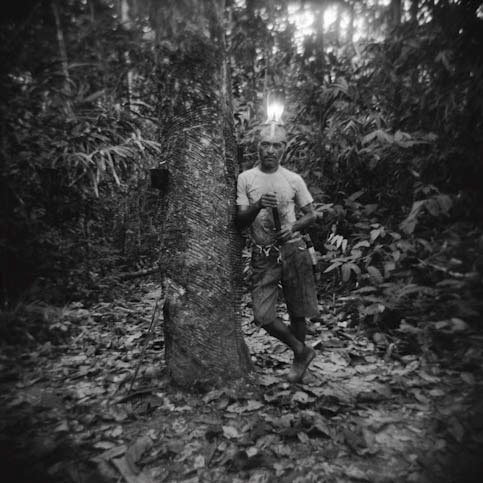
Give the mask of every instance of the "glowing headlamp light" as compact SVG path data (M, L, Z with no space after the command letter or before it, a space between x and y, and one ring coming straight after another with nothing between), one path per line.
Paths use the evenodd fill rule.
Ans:
M269 93L267 97L267 119L266 124L270 123L283 124L281 120L282 115L284 111L284 95L278 92L273 93Z

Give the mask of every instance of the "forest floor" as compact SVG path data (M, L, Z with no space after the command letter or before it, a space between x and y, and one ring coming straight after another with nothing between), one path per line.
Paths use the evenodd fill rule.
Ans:
M76 302L64 308L29 306L32 316L48 320L52 330L68 334L57 344L50 342L32 344L29 350L16 345L3 345L0 355L0 446L2 457L0 472L8 482L117 482L138 483L161 482L299 482L483 482L483 383L482 372L483 337L473 333L451 343L451 349L401 355L385 342L385 334L371 337L342 318L333 303L321 304L321 318L311 323L308 341L318 353L303 383L292 385L285 381L291 360L289 351L251 323L250 309L246 308L243 326L255 369L249 380L223 389L183 391L170 386L164 369L162 321L156 321L133 393L127 391L142 350L158 293L155 283L144 281L115 301L99 303L87 308Z

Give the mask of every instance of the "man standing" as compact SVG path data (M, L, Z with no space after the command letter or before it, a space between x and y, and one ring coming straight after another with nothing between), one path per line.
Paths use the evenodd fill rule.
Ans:
M313 200L301 176L279 165L285 152L287 136L285 130L280 125L270 124L261 129L258 147L260 164L240 174L238 178L237 191L237 223L242 228L250 226L250 234L254 245L252 253L252 268L253 274L252 299L255 322L271 335L286 344L294 352L294 361L288 376L290 382L300 382L308 366L315 356L315 350L305 345L306 327L304 318L318 316L318 307L311 258L300 232L317 218L312 205ZM276 316L279 282L281 282L291 322L289 327ZM300 209L302 216L296 220L295 205Z

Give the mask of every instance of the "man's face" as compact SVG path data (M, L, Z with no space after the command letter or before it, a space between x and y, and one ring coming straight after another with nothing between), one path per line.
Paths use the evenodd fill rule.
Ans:
M262 138L259 144L258 150L261 164L262 170L270 172L271 171L275 171L278 167L281 161L285 148L285 143L280 141L263 140Z

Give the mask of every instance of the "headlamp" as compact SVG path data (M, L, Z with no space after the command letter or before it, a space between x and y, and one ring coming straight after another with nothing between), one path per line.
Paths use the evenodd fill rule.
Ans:
M269 93L267 97L267 119L266 124L274 123L277 124L283 124L281 120L282 115L284 111L284 97L282 92L278 91Z

